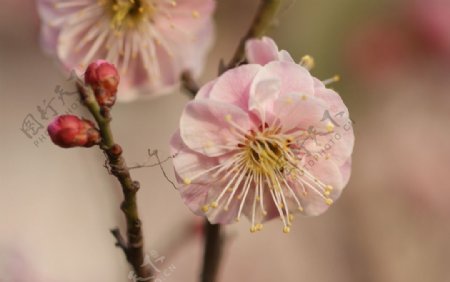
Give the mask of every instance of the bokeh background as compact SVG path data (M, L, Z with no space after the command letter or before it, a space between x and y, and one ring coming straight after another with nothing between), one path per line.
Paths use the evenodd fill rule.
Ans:
M266 224L263 232L251 235L245 221L226 228L228 239L219 281L295 282L299 281L338 282L397 282L450 281L450 144L450 0L293 0L284 2L277 23L268 33L297 59L307 53L316 58L315 76L325 79L339 73L343 80L333 85L349 107L356 136L352 177L343 195L327 213L315 218L298 217L290 234L284 235L277 220ZM79 149L63 150L52 145L43 128L38 136L29 138L19 129L29 113L46 125L36 108L56 98L55 89L58 85L68 91L74 89L54 60L44 55L39 46L39 22L33 0L0 0L0 94L1 132L0 145L0 282L37 281L129 281L129 270L121 251L114 247L114 240L108 229L125 224L118 207L121 199L117 183L109 176L103 166L104 158L98 150ZM159 258L160 281L197 281L202 253L198 219L183 206L178 193L164 177L159 167L133 170L133 176L141 182L139 201L148 253L153 258ZM113 127L117 141L122 144L129 165L148 162L147 149L157 149L161 158L168 157L167 141L176 127L183 105L190 99L180 91L163 97L115 106ZM258 4L256 0L218 0L217 21L217 42L211 54L202 82L214 78L220 58L229 59L239 39L245 32ZM71 96L67 96L65 107L58 106L58 111L71 111L87 116ZM169 177L173 176L169 161L164 165Z

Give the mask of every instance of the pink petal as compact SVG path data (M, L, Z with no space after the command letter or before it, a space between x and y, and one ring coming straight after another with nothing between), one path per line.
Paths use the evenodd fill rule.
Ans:
M189 45L190 48L186 48L187 52L183 54L184 58L183 70L190 70L195 78L198 78L202 73L206 64L205 64L209 51L213 45L215 41L215 31L211 20L210 23L205 25L205 28L201 29L197 34L194 40L193 44Z
M283 132L288 132L293 129L299 129L306 130L310 127L319 124L326 109L325 103L324 103L319 99L312 97L305 98L299 94L290 94L279 98L274 104L274 114L279 118Z
M308 96L314 95L314 85L313 78L307 70L299 65L287 62L272 62L264 66L264 70L271 74L273 76L278 78L281 82L281 86L280 91L281 95L286 95L292 93L296 93Z
M315 91L314 92L316 97L322 99L328 104L330 111L332 114L336 114L343 111L348 114L348 110L339 94L333 90L325 87L325 85L319 80L315 78L314 79L314 87Z
M262 68L255 77L251 85L250 90L250 94L248 102L248 110L249 110L258 115L260 119L263 123L272 121L273 117L272 115L273 103L280 95L281 81L277 76L263 68Z
M249 117L243 110L236 106L211 100L202 99L192 101L187 104L181 116L180 124L181 136L184 142L190 149L208 156L220 156L234 149L238 142L236 134L226 119L231 118L233 122L245 131L249 130L251 125Z
M351 170L352 160L350 156L347 161L340 167L340 170L342 175L343 181L343 185L345 186L347 185L350 178L351 172Z
M281 61L295 63L295 62L291 56L287 51L283 50L282 49L279 53L279 60Z
M196 94L195 97L195 99L205 99L209 98L210 94L212 89L216 83L218 79L218 78L215 79L211 81L210 81L202 86Z
M319 160L317 161L311 158L306 161L305 169L322 182L327 185L331 185L333 189L329 198L336 200L340 195L344 187L344 183L341 171L337 165L333 161L327 160ZM304 214L312 216L318 215L326 211L330 207L320 195L307 186L305 186L307 193L305 197L302 192L302 186L298 183L294 183L298 193L301 197L301 202L304 209Z
M202 211L202 207L207 203L206 199L207 199L208 190L210 187L209 185L199 184L193 184L187 185L179 188L180 195L183 201L193 213L200 216L204 216L204 212Z
M210 94L210 98L214 100L235 105L247 111L248 106L249 92L250 86L257 73L263 68L259 65L249 64L250 65L245 65L229 70L221 75L217 80L217 82L211 90Z
M264 65L272 61L278 61L279 57L278 56L278 47L272 39L267 37L263 37L262 39L252 39L247 41L245 46L246 56L249 63L256 64Z
M210 168L216 166L220 161L216 158L212 158L198 153L188 148L184 143L181 138L179 130L172 136L170 142L170 146L171 154L173 157L173 163L177 176L181 178L181 182L185 179L191 179L192 183L197 184L206 184L210 182L209 173L201 174Z
M56 53L56 49L59 33L59 31L47 25L41 25L40 34L40 43L41 47L44 51L50 55L54 55Z

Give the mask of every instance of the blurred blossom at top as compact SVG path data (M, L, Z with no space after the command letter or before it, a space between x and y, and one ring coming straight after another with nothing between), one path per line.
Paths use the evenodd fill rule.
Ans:
M176 1L160 0L133 1L129 0L110 1L84 0L65 1L61 0L37 0L38 10L42 21L41 30L41 44L45 51L56 56L68 70L74 69L81 73L88 64L97 59L104 59L117 66L122 76L121 92L119 89L118 100L130 100L136 98L138 94L152 96L166 93L178 85L182 71L189 71L196 77L201 73L206 55L212 44L213 39L212 14L216 3L212 0L180 0ZM142 91L134 91L129 88L138 88Z
M345 44L345 56L346 64L355 75L364 81L371 82L394 78L409 68L413 68L435 64L450 68L450 0L415 0L413 1L391 1L389 12L371 14L367 19L351 28Z
M418 40L427 51L439 56L449 64L450 64L450 0L413 0L409 12L409 22L406 24L410 25Z

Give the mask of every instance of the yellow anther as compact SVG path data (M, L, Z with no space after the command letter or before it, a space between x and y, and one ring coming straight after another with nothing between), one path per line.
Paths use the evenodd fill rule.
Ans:
M290 232L290 227L289 226L285 226L283 229L283 233L287 234L288 233Z
M253 233L255 233L257 230L256 226L251 226L250 228L250 232Z
M303 207L298 207L298 209L301 213L302 212L304 211Z
M286 103L291 104L293 103L293 99L290 97L289 96L286 100Z
M268 213L267 212L267 211L264 211L262 212L265 217Z
M171 1L172 8L173 6L174 8L177 4L176 1Z
M331 192L330 190L325 190L323 194L326 196L330 196Z
M293 221L294 219L294 215L293 214L289 214L288 219L290 220L288 221Z
M192 183L192 180L189 178L184 178L183 180L184 184L188 185Z
M305 95L302 95L301 98L304 102L306 100L309 98Z
M225 115L225 120L229 122L232 120L232 116L230 114L226 114L228 115Z
M228 211L229 209L228 205L227 207L226 205L223 209L224 211Z
M239 216L238 218L237 216L235 219L235 222L239 222L240 220Z
M200 15L198 11L194 10L193 12L192 10L192 17L197 19L197 17L198 19Z
M257 224L255 225L257 226L255 226L257 230L257 231L261 231L263 228L263 224L259 223Z
M333 123L329 122L326 126L326 129L328 133L333 132L334 128L335 127Z
M334 76L323 81L321 82L325 85L326 85L340 81L340 76L338 75L334 75Z
M204 213L208 212L209 210L209 205L205 204L207 205L203 205L202 208L201 208Z
M204 147L207 148L211 148L213 145L213 143L209 140L205 142Z
M213 208L217 208L218 206L218 202L216 201L214 201L209 205Z
M326 190L332 191L333 189L334 188L330 185L326 185L325 187L325 191Z
M299 63L302 66L308 70L310 70L314 67L315 63L314 58L309 55L306 55L302 57Z
M332 205L333 204L333 200L331 198L327 198L326 197L325 202L327 205Z

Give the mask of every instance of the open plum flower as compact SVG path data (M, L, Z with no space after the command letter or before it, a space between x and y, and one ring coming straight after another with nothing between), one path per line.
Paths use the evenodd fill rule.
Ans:
M199 91L195 99L187 104L180 119L180 128L171 138L171 150L175 156L173 161L176 175L182 186L178 189L187 206L198 215L206 214L210 222L225 224L238 220L244 215L250 219L252 232L262 230L263 222L276 217L281 217L284 232L289 233L295 211L308 215L317 215L322 213L338 198L349 179L354 138L352 126L347 109L339 95L334 91L326 88L324 83L312 77L306 68L293 62L292 58L284 51L280 52L271 39L265 39L251 42L247 46L247 59L251 64L239 66L224 73L219 78L204 85Z
M205 58L213 40L212 14L216 3L212 0L70 0L38 0L37 4L42 22L41 29L41 41L44 49L57 57L68 70L75 69L79 74L92 60L103 59L117 66L122 78L121 88L128 91L119 91L118 100L132 100L140 93L151 96L167 92L176 86L180 80L180 76L183 71L190 71L194 77L199 75L203 67ZM130 91L141 89L147 91Z

